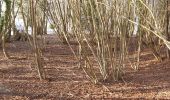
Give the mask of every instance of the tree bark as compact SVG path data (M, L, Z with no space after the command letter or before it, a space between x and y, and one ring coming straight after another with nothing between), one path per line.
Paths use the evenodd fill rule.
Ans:
M170 10L170 0L167 0L166 13L166 30L167 40L170 41L170 37L169 28L169 24ZM170 50L168 48L167 51L167 58L170 59Z
M31 15L32 25L31 24L32 28L33 42L35 59L37 65L36 65L40 79L41 80L45 79L45 72L43 68L42 59L41 61L41 56L40 52L41 52L38 46L37 39L37 23L38 25L36 18L36 1L34 0L29 0L31 1L30 4Z

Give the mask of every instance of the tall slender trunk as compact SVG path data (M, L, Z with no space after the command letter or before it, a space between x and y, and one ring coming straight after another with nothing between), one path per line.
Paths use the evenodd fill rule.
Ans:
M14 10L15 6L15 0L13 0L12 7L12 27L14 37L16 33L15 20L15 8Z
M170 37L169 28L169 24L170 10L170 0L167 0L167 2L166 6L167 4L166 9L166 30L167 40L170 41ZM170 59L170 50L168 48L167 51L167 58Z
M42 62L41 57L40 50L38 46L37 39L37 27L36 12L36 1L34 0L30 0L31 15L32 27L33 42L34 50L35 60L37 65L36 65L40 79L41 80L45 79L45 71L44 71Z
M3 1L5 2L6 8L4 18L2 22L1 20L2 27L1 25L1 29L2 37L1 35L2 43L2 49L5 57L8 58L9 58L9 56L6 50L5 44L6 40L6 37L9 32L10 32L11 28L10 21L11 23L11 2L12 1L8 0Z
M2 1L0 0L0 16L1 18L2 6Z

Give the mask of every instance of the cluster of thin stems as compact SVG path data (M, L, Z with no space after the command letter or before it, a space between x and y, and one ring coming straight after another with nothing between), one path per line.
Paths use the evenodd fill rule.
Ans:
M136 48L137 54L134 58L136 61L136 63L131 63L132 68L137 69L139 67L141 48L142 44L148 47L152 50L154 56L159 60L161 60L160 49L162 40L168 47L169 43L166 37L166 21L167 9L166 7L167 3L163 0L154 0L156 1L148 0L70 0L66 1L60 0L49 0L47 10L47 15L51 22L55 27L57 34L61 37L68 43L71 49L69 41L70 36L76 40L79 45L79 51L78 55L72 50L80 62L80 66L85 72L93 82L97 82L102 79L103 80L112 79L117 80L121 79L124 72L126 65L126 61L131 62L129 56L129 47L131 47L130 43L131 39L135 38L136 45L134 47ZM98 67L94 66L94 62L92 58L97 62L97 66ZM91 55L89 55L89 50Z
M41 60L41 55L37 40L38 33L44 32L46 27L47 21L45 17L51 22L55 31L63 42L68 44L73 53L79 62L80 66L92 81L95 83L99 82L100 80L104 81L110 79L116 80L121 80L123 75L125 71L127 62L131 62L130 63L133 69L138 70L140 62L141 48L144 46L151 49L152 53L156 59L162 61L162 56L160 52L161 50L162 44L170 48L170 34L168 34L169 22L168 0L47 0L49 1L43 0L30 0L26 2L30 3L27 6L28 10L28 14L24 13L23 0L20 0L20 9L24 22L25 30L28 35L28 27L30 23L32 30L32 35L33 39L30 43L33 47L37 64L37 69L42 80L45 76L45 74ZM77 54L72 47L70 41L70 37L77 42L79 51ZM135 53L134 57L129 56L132 51ZM170 53L167 48L167 57L169 57ZM132 39L135 43L132 47ZM134 51L128 48L135 48ZM5 35L1 35L3 40ZM5 49L5 42L3 46ZM40 15L43 14L43 16Z

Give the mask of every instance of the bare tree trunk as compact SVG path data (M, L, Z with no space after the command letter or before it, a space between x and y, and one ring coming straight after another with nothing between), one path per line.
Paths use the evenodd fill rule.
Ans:
M0 0L0 16L1 18L2 6L2 1Z
M44 0L43 4L45 8L43 11L43 34L47 34L47 23L46 12L47 6L47 2L48 1Z
M36 1L32 0L29 1L31 1L30 3L31 5L30 6L31 10L30 8L31 12L32 26L32 31L33 39L34 51L35 59L37 66L38 73L40 78L40 80L45 79L45 72L43 68L42 59L41 61L41 56L40 52L41 52L38 46L37 39L37 27L36 12Z
M12 27L14 37L16 33L15 18L15 8L14 10L15 6L15 0L13 0L12 7Z
M2 27L1 25L1 29L2 37L1 35L2 41L2 48L5 58L9 58L9 56L6 50L5 44L6 40L6 37L9 32L10 32L11 28L10 21L11 23L11 1L10 0L6 0L5 2L6 6L6 10L5 13L4 18L5 19L1 20Z
M3 34L2 37L2 45L3 53L5 58L9 59L9 56L6 50L5 41L5 33L1 33Z
M169 28L169 24L170 10L170 0L167 0L167 5L166 10L167 8L166 15L166 30L167 40L170 41L170 37ZM167 51L167 58L170 59L170 50L168 48Z

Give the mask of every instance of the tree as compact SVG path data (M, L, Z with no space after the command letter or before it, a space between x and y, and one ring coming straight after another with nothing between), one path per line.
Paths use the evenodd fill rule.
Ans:
M165 28L166 32L165 30L167 36L167 40L170 41L170 36L169 27L169 23L170 19L169 21L170 17L170 0L166 0L166 6L167 4L166 9L166 22L165 20L166 24L166 30ZM168 48L167 51L167 56L170 60L170 50Z
M0 30L2 42L2 46L4 55L6 58L9 58L9 56L6 50L5 46L6 36L9 36L9 34L11 30L11 24L10 26L11 18L11 0L4 0L6 6L6 10L4 16L1 16L1 21L0 25L1 23Z
M44 58L41 57L41 51L38 45L37 38L38 31L37 28L38 24L37 17L38 17L36 13L37 11L37 0L29 0L30 6L30 10L31 22L31 26L33 38L33 48L35 57L36 65L37 63L36 68L37 68L40 79L40 80L45 79L46 79L45 72L43 67L42 60L40 60Z

